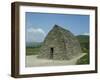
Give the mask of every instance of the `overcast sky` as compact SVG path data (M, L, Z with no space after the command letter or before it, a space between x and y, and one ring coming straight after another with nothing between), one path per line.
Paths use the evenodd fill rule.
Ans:
M80 34L88 35L89 33L89 15L81 15L65 14L52 14L42 13L38 13L26 12L25 17L25 21L26 25L25 23L26 31L26 37L25 35L26 39L26 42L42 42L47 34L53 27L55 24L56 24L64 28L69 30L70 31L75 35L82 35Z

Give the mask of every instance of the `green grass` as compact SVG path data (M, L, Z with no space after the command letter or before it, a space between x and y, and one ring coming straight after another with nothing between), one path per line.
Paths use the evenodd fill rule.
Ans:
M77 36L78 41L79 40L81 46L82 52L83 53L88 53L85 55L77 61L77 64L80 64L78 65L83 64L89 64L89 36L83 35L78 35L80 36Z
M88 52L87 54L78 60L76 64L89 64L89 57Z
M84 53L88 53L85 55L77 61L77 64L89 64L89 48L87 48L83 46L84 44L82 42L81 46L83 54ZM84 45L90 45L88 43ZM83 45L82 46L82 44L83 44Z
M34 55L38 54L40 47L26 47L26 55Z

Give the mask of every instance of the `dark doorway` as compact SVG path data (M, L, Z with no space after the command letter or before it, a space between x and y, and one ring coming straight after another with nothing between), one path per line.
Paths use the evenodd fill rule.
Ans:
M53 59L54 48L50 48L50 59Z

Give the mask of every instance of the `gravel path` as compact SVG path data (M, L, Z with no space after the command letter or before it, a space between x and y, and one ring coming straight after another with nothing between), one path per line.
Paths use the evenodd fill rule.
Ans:
M83 53L83 54L71 60L53 60L45 59L41 59L37 58L37 55L34 55L26 56L26 67L30 67L39 66L51 66L64 65L75 65L78 59L79 59L83 56L87 54L85 53Z

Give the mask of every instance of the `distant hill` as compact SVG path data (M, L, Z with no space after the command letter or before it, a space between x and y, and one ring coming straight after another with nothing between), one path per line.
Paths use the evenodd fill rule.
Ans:
M26 47L37 47L41 46L42 42L26 42Z
M79 36L75 36L78 38L79 42L89 42L89 36L87 35L77 35Z
M80 35L76 36L80 43L81 47L83 51L84 52L88 52L89 50L89 36L87 35Z

